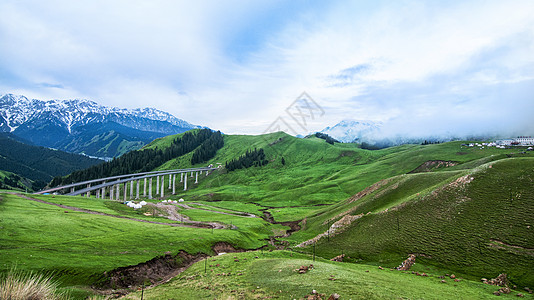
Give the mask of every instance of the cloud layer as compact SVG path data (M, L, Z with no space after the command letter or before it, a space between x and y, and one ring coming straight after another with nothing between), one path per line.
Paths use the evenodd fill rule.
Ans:
M453 3L423 3L408 1L380 2L358 1L354 2L266 1L200 1L193 3L170 1L8 1L0 2L0 41L0 93L18 93L37 98L88 98L103 104L130 108L151 106L168 111L181 118L230 133L262 133L304 90L324 108L325 115L309 122L306 129L314 131L348 118L383 121L390 134L533 134L532 115L534 108L534 4L530 1L465 1Z

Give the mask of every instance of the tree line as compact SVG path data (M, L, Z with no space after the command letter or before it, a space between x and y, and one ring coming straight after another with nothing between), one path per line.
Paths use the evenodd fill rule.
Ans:
M328 143L333 145L335 143L340 143L340 142L327 134L319 132L317 132L313 135L318 138L323 139Z
M135 173L152 171L153 170L167 161L184 155L201 146L202 150L195 157L195 161L202 162L214 156L216 151L223 146L222 135L219 131L215 132L209 129L202 129L195 132L187 132L180 137L178 137L172 141L170 146L164 149L145 149L129 152L108 162L93 166L84 170L76 171L65 177L55 177L50 184L52 187L77 182L106 177Z
M440 144L440 141L433 141L425 140L420 144L423 145L436 144Z
M193 165L207 161L214 157L217 151L224 146L224 142L223 137L220 131L214 133L196 149L192 156L191 163Z
M254 166L263 166L269 163L265 156L263 148L260 148L258 151L256 148L252 151L247 150L247 152L243 155L238 158L225 163L225 167L229 172L237 169L248 168Z
M0 179L0 189L12 189L16 188L23 189L25 188L23 186L19 184L22 179L21 177L15 174L8 174L10 175L6 175L3 179Z

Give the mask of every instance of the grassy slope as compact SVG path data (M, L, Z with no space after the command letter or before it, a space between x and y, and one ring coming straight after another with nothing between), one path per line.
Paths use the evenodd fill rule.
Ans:
M28 200L9 194L0 194L0 227L0 255L2 262L0 269L4 273L16 264L20 270L47 271L59 272L66 284L89 284L99 280L103 272L119 267L140 263L161 255L168 251L176 253L181 249L193 254L200 252L212 254L211 246L220 241L226 241L240 248L256 248L262 246L265 238L272 233L272 229L279 230L279 225L271 225L260 219L246 219L246 225L233 230L228 229L222 230L183 228L137 222L71 211L57 207ZM64 197L59 201L63 204L89 208L110 213L109 208L91 199L81 198L89 203L81 204L84 200L69 201L68 197ZM241 225L245 218L225 216L225 221Z
M446 185L439 185L418 194L411 190L414 185L406 181L393 189L386 185L380 190L355 202L359 205L352 215L369 211L375 212L399 204L398 198L408 201L396 209L387 212L367 215L357 220L344 232L328 240L321 240L317 245L318 254L325 257L333 257L344 251L355 261L377 262L392 267L397 266L410 253L424 254L418 260L424 264L429 264L477 277L494 277L503 272L508 273L512 281L519 285L534 286L534 235L532 217L534 210L534 158L513 158L495 162L470 173L473 178L471 183L464 185L449 184L451 179L445 181ZM408 175L419 183L430 187L434 182L428 178L441 173ZM324 231L328 225L322 225ZM510 246L497 244L502 242Z
M6 171L0 170L0 182L1 182L6 185L6 183L4 181L6 177L9 177L17 174ZM23 189L19 188L9 187L13 190L17 190L19 191ZM24 184L25 183L18 181L19 186L23 186Z
M203 180L199 187L184 194L194 199L227 200L210 204L230 208L239 203L255 203L268 208L278 221L295 220L308 216L304 229L292 235L288 240L295 244L327 230L326 220L358 205L353 214L382 211L407 201L412 201L470 172L477 166L507 157L506 155L518 151L513 149L485 149L462 147L462 141L436 145L408 145L376 151L369 151L355 148L351 145L330 145L319 139L298 140L282 133L269 136L225 136L225 146L210 163L222 163L243 153L245 149L264 147L271 163L265 167L237 171ZM519 260L519 268L503 268L514 264L517 254L507 255L511 252L483 246L494 236L481 234L487 231L484 222L504 224L498 228L504 232L522 232L515 229L521 225L525 231L527 226L513 216L523 216L531 211L529 201L517 204L516 210L506 211L512 223L495 222L504 212L479 210L477 206L492 207L509 192L500 190L502 186L514 188L515 181L511 178L512 170L516 170L518 177L524 176L526 160L518 160L520 164L511 168L493 169L497 177L509 178L505 183L476 186L473 193L482 193L490 204L473 201L470 212L473 216L454 216L461 224L451 224L434 217L431 211L435 209L433 202L418 203L422 208L408 204L403 210L412 209L408 212L394 212L369 216L362 219L355 224L365 223L368 227L354 227L331 242L336 244L324 244L319 253L325 257L331 257L340 254L341 249L353 249L352 258L398 265L410 252L427 253L427 248L438 249L436 257L425 262L473 275L490 277L498 275L499 270L507 270L517 283L534 285L533 275L528 266L534 265L531 255L523 255ZM459 162L457 166L429 173L401 175L407 173L428 160L442 160ZM360 201L348 204L344 200L379 180L396 176L383 189ZM404 236L392 231L386 236L376 230L384 230L385 225L396 228L397 213L400 225L405 218L412 220ZM457 195L455 190L442 198L440 209L448 211L458 209L453 201ZM485 258L480 258L485 247L492 254ZM478 250L478 240L482 243L482 251L472 252L474 244ZM534 237L526 231L524 237L532 243ZM177 160L179 166L186 166L188 162ZM435 221L429 228L429 233L425 233L429 221ZM287 164L282 167L280 160L283 155ZM328 207L314 206L314 204L334 204ZM469 248L471 255L467 257L465 248ZM425 215L418 212L430 209ZM268 145L279 139L283 139L273 145ZM360 238L351 239L351 234ZM512 245L522 245L512 241Z
M458 142L436 145L408 145L376 151L361 150L353 145L342 144L330 145L319 139L297 139L282 133L261 136L225 136L225 145L209 163L223 163L242 154L248 149L263 147L270 162L267 166L234 171L228 174L214 176L201 181L197 189L193 189L181 195L197 200L220 200L250 203L256 203L264 207L292 207L293 212L276 209L271 210L277 221L284 221L300 219L322 209L313 205L336 204L378 181L389 177L407 173L428 160L450 160L462 163L455 168L459 170L463 164L474 166L488 160L499 158L514 150L462 148ZM182 168L190 167L188 155L168 162L158 169ZM281 156L286 160L286 166L281 165ZM226 205L220 202L212 205Z
M263 299L267 298L282 299L302 299L314 290L327 295L324 299L336 292L343 299L481 299L492 297L497 288L477 282L465 280L455 282L447 277L445 284L436 277L445 273L432 274L428 277L416 276L408 272L380 270L375 266L334 262L321 259L313 261L310 256L284 251L253 252L234 254L227 254L196 263L185 272L168 283L145 291L142 299ZM295 270L301 266L314 264L314 269L304 274L298 274ZM135 292L123 298L127 299L140 299L141 292ZM514 293L503 295L503 298L517 298ZM531 299L532 295L527 294L527 299ZM334 280L328 280L333 276Z

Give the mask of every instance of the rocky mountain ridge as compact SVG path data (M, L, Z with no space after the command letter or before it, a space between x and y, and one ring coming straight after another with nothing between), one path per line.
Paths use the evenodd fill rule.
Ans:
M69 152L80 153L100 157L115 157L131 150L138 149L155 138L178 133L201 127L191 124L168 113L154 108L147 108L127 109L103 106L93 101L80 99L66 100L47 100L29 99L22 95L5 94L0 97L0 132L9 132L36 145L63 150Z

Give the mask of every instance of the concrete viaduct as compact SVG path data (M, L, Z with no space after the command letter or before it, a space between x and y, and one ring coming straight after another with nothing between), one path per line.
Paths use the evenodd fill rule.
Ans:
M187 191L187 185L188 175L190 174L191 180L195 179L195 184L198 183L199 175L205 174L206 177L212 171L217 169L212 167L202 167L198 168L168 170L122 175L97 179L60 186L36 192L35 194L56 193L66 189L71 191L65 194L71 196L82 195L90 197L93 192L97 198L105 199L107 195L112 200L120 200L121 190L122 185L123 197L124 201L131 199L140 199L140 190L141 180L143 180L143 197L152 199L153 195L153 179L156 178L156 187L155 196L165 197L165 176L168 176L168 189L172 191L173 196L176 192L176 180L177 174L180 174L180 183L183 183L183 190ZM128 195L128 184L129 186L129 198ZM80 189L75 189L78 187L84 187ZM135 195L134 192L134 184L135 186Z

